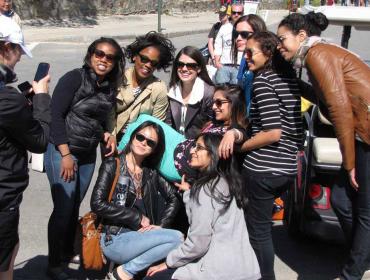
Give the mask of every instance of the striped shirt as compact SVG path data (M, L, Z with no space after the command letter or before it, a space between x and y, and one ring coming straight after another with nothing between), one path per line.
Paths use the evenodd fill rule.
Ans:
M277 74L272 71L263 71L254 79L253 86L253 94L249 118L251 123L251 131L252 137L261 131L266 131L274 129L282 129L281 137L279 141L275 143L250 151L246 156L244 160L244 167L251 171L276 175L295 175L297 171L297 155L298 149L301 145L303 136L301 110L300 90L295 78L287 78Z

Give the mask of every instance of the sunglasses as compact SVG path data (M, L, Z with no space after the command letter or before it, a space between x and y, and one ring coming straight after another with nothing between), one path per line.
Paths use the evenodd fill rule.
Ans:
M195 70L200 66L196 63L186 63L179 61L177 63L177 68L180 69L184 68L186 66L187 69L190 70Z
M244 31L240 31L240 32L235 29L233 29L233 38L236 38L234 39L238 38L239 34L240 35L242 39L248 39L253 33L254 32Z
M145 64L150 63L151 66L153 67L157 67L159 65L159 61L155 60L152 60L146 56L139 53L138 54L138 55L140 59L141 63Z
M116 55L111 54L107 54L103 51L98 49L95 49L94 52L95 57L100 58L98 59L103 59L105 56L106 61L110 63L114 62L117 58Z
M142 142L146 141L147 145L151 148L152 148L152 149L156 147L157 143L155 141L148 138L143 135L138 133L138 134L135 135L135 139L140 142Z
M243 15L243 12L239 11L240 12L236 11L232 11L231 13L234 15Z
M246 57L249 59L250 59L255 55L256 55L258 54L263 52L259 51L254 51L251 49L246 49L245 52Z
M194 143L192 147L192 148L196 153L203 150L207 151L211 151L209 149L201 145Z
M218 108L221 108L223 104L232 102L226 99L221 100L223 99L215 99L217 100L213 100L213 104Z

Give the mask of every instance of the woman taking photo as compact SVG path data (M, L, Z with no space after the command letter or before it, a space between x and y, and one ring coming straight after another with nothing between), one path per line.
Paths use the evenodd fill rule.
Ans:
M180 246L169 253L165 263L149 268L146 279L176 279L180 280L191 279L195 280L200 279L260 279L258 263L254 252L249 242L248 234L244 219L243 207L244 203L242 186L240 175L235 169L232 156L226 160L220 159L218 155L218 146L222 137L216 134L205 133L199 136L192 150L190 165L195 169L199 170L201 175L191 187L184 180L178 185L179 189L185 191L183 197L190 223L187 239Z
M33 81L32 90L34 94L31 105L24 95L10 85L18 80L14 70L15 66L20 60L23 53L32 58L30 51L25 46L21 29L15 22L8 18L0 16L0 280L13 280L13 268L19 245L18 225L19 221L19 209L23 193L28 185L28 158L27 151L35 153L42 153L46 150L49 134L50 113L49 109L50 101L48 90L50 78L49 74L38 82Z
M136 40L125 49L127 58L135 65L125 71L125 75L127 78L127 82L119 91L117 97L117 120L115 132L117 135L117 141L119 142L126 129L128 124L136 120L139 115L143 113L151 115L161 120L165 120L167 108L168 109L167 88L165 83L153 75L155 70L167 70L174 58L175 48L169 39L165 38L162 34L152 31L143 36L136 37Z
M110 38L100 38L92 43L88 48L83 67L69 72L60 79L54 91L51 104L52 118L50 141L45 157L45 166L50 184L54 208L49 221L48 230L49 258L48 275L53 279L68 279L68 275L61 268L62 262L71 260L74 255L73 247L80 204L87 192L94 170L96 158L96 149L99 142L104 141L106 146L106 156L113 154L116 148L115 138L110 134L114 128L114 111L117 88L121 85L125 62L122 50L116 41Z
M175 59L171 75L170 84L170 88L168 95L170 105L167 112L166 122L170 124L173 128L182 134L187 138L193 139L198 135L204 124L212 119L212 98L214 90L213 84L208 75L203 57L199 50L191 46L187 46L180 50Z
M324 14L311 12L306 15L294 14L286 17L279 25L277 32L281 43L279 49L283 57L297 68L305 67L314 88L314 96L311 96L310 101L315 102L320 99L320 107L323 113L327 115L332 123L339 142L343 160L342 168L338 177L337 183L332 187L331 202L347 239L351 247L349 258L341 273L340 279L360 279L368 268L370 263L370 141L370 68L361 59L351 52L333 44L325 43L320 37L311 35L320 33L328 27L328 21Z
M101 245L105 256L119 265L113 272L114 280L132 279L139 272L152 264L166 257L169 251L177 247L183 240L182 234L176 230L163 229L171 226L179 206L179 201L177 197L176 188L169 184L152 168L157 165L161 158L165 147L164 134L160 126L152 122L144 122L133 131L129 141L120 157L120 177L113 193L112 202L107 202L115 175L116 167L116 160L112 157L105 160L100 167L98 178L92 194L91 203L91 210L103 219L104 229L101 238Z
M243 174L248 200L246 220L251 243L256 253L261 271L262 279L275 279L274 268L274 251L271 233L271 223L274 199L280 196L294 181L297 170L297 156L298 148L302 142L302 130L300 92L293 69L280 55L276 48L279 42L277 37L271 32L261 32L252 34L246 45L245 56L250 71L254 72L253 91L249 118L251 138L242 144L242 151L247 152L243 165Z

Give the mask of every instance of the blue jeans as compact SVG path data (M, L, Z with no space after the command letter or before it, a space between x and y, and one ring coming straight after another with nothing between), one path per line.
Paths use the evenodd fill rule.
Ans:
M48 229L49 261L49 266L55 267L60 265L64 259L73 256L74 252L73 248L77 225L80 205L87 191L92 178L95 166L96 154L89 155L88 158L81 159L73 157L78 166L77 170L74 175L74 180L70 182L66 182L60 177L61 160L62 158L60 153L54 144L49 143L45 157L45 167L49 182L51 187L51 191L54 208L49 220Z
M215 77L215 80L216 84L230 83L231 84L238 84L237 75L238 77L238 69L237 67L229 66L224 65L224 66L217 70Z
M126 232L116 235L110 234L112 239L107 242L105 233L102 234L100 243L104 254L107 258L118 264L122 265L123 270L132 277L142 270L148 267L152 264L166 257L170 251L178 247L183 241L183 234L177 230L165 229L160 228L144 232L132 231Z
M355 166L356 180L360 187L356 192L350 185L347 172L342 168L337 181L332 188L331 197L331 203L349 243L351 248L348 260L341 273L341 279L361 279L365 271L369 269L370 261L370 146L357 140L355 146Z

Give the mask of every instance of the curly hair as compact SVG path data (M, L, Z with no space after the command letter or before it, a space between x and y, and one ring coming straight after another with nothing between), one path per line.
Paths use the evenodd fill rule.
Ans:
M172 42L167 38L163 35L155 31L151 31L144 35L136 37L135 41L129 45L125 48L126 56L133 63L134 61L134 57L139 54L140 51L148 47L153 47L157 48L160 53L159 62L156 66L156 69L159 70L161 69L168 73L167 68L171 66L173 59L174 61L175 48Z
M116 51L115 56L115 64L112 70L106 76L116 89L122 85L126 84L126 78L124 74L126 61L125 60L125 56L123 50L119 44L112 38L101 37L90 44L84 59L84 64L90 68L91 68L91 58L95 51L97 46L104 43L111 45Z

